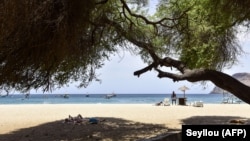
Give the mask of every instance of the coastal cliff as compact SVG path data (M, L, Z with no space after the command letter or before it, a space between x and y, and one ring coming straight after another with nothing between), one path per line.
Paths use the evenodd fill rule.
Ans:
M250 86L250 73L246 73L244 72L242 73L236 73L231 76L235 78L236 78L236 79L245 84L249 86ZM211 90L210 94L219 94L223 93L223 90L220 88L216 86L217 87L214 87L212 91Z

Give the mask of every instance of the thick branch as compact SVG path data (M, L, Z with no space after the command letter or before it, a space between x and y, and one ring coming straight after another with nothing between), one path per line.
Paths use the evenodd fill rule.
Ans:
M135 72L134 71L134 75L140 77L140 75L148 71L151 71L152 69L157 67L158 65L155 63L153 63L148 66L142 69Z
M184 73L185 70L187 72L188 70L182 62L168 57L167 57L163 59L159 59L150 65L142 69L135 72L134 71L134 75L138 76L138 77L142 74L146 72L152 70L150 69L154 68L160 73L165 73L156 68L160 65L161 66L172 67L177 68L180 72Z
M167 77L171 79L175 82L178 81L185 80L185 79L184 75L177 74L161 71L160 69L156 69L157 72L158 70L158 77L161 78Z
M241 99L243 101L249 104L250 104L250 87L242 83L236 79L224 73L215 70L203 69L194 69L192 70L187 68L184 63L180 62L182 61L175 60L171 58L165 58L160 61L160 64L154 63L155 68L152 64L145 68L141 70L135 72L134 75L138 75L138 76L152 69L153 67L158 72L158 77L161 78L169 78L175 81L173 82L186 80L190 82L206 81L210 81L216 85L217 86L233 94L237 97ZM159 66L158 65L169 67L173 67L180 71L182 73L180 74L175 74L173 73L165 72L155 67Z
M201 69L187 70L183 73L181 74L177 74L161 71L160 69L156 69L157 72L158 70L158 76L159 78L163 78L166 77L172 79L175 83L175 81L179 81L186 80L190 82L205 81L210 80L209 76L205 75L207 71L211 71L206 69Z
M214 83L217 86L233 94L245 102L249 104L250 104L250 87L248 86L247 86L236 79L224 73L217 71L213 70L201 69L194 69L196 70L191 70L188 72L181 75L165 72L158 70L157 71L159 72L158 77L161 78L165 77L173 79L174 81L178 81L185 80L192 82L205 81L210 81Z
M177 69L182 73L184 73L184 72L186 68L184 63L178 60L173 59L169 57L166 57L160 61L160 65L163 66L169 67L173 67Z

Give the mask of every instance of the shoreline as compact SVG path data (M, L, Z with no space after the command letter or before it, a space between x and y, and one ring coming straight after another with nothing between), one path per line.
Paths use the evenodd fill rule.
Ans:
M1 104L0 102L0 106L11 105L148 105L155 106L156 103L15 103ZM250 107L250 104L245 103L241 102L243 103L206 103L202 102L206 105L249 105ZM178 105L178 103L173 105L172 104L173 103L169 103L172 105L169 106L181 106L183 105ZM190 106L190 103L195 102L193 101L191 102L187 102L187 105L185 106Z
M117 94L117 96L113 98L109 99L105 99L106 94L90 94L87 98L85 95L75 94L70 95L69 98L64 98L60 95L56 95L52 94L47 95L37 94L33 94L35 95L30 95L30 97L26 99L23 95L15 95L2 98L0 98L0 103L4 104L9 105L9 103L18 104L94 104L98 103L105 104L139 104L154 104L159 102L165 99L166 98L171 98L171 94ZM188 94L187 97L187 103L190 103L194 101L203 101L204 103L211 104L220 104L223 100L223 99L222 95L217 94L213 95L205 94ZM183 94L178 95L177 98L182 98Z
M181 130L181 126L184 124L229 124L229 120L234 119L241 119L245 121L245 124L250 124L250 113L248 112L250 109L250 105L246 104L204 104L204 107L182 106L178 105L162 106L157 106L150 104L9 104L0 105L0 114L1 112L0 121L0 140L2 135L11 134L21 131L25 129L39 129L42 125L50 123L56 123L60 126L64 126L66 125L61 125L63 120L69 116L67 115L75 116L80 114L84 117L92 117L101 118L107 120L107 122L115 123L119 121L118 123L126 123L125 125L130 123L137 124L141 124L147 126L151 125L158 126L166 129L161 129L162 131L167 129L170 130ZM117 130L125 130L121 128L117 128Z

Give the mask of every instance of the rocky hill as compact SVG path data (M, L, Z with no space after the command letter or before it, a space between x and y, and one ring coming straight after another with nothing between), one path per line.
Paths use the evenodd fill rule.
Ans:
M250 73L236 73L231 76L233 77L245 84L249 86L250 86ZM214 87L214 89L209 93L212 94L218 94L223 93L223 90L222 89L218 87Z

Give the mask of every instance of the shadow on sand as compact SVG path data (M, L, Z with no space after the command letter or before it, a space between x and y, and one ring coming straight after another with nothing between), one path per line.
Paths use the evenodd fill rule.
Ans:
M71 123L62 123L63 120L59 121L52 122L33 127L21 129L12 132L8 134L0 134L0 141L59 141L116 141L130 141L139 140L152 137L158 135L166 133L169 130L165 126L152 124L139 123L117 118L103 118L99 117L98 119L105 120L96 124L85 123L80 125L75 125Z
M239 120L244 121L244 125L249 125L250 123L250 119L242 117L230 116L195 116L182 120L183 124L188 125L228 125L233 124L231 125L240 124L238 123L229 123L234 120Z
M79 125L75 125L66 123L62 123L62 120L48 123L33 127L21 129L12 132L8 134L0 134L0 141L62 141L168 141L170 140L181 141L181 130L171 129L167 129L164 125L149 124L134 122L122 119L116 118L104 118L100 117L99 119L106 120L97 124L90 124L88 123ZM214 124L218 125L225 124L233 124L228 122L233 119L244 119L246 125L250 123L250 119L240 117L226 116L195 116L183 120L182 123L186 125L201 125Z

